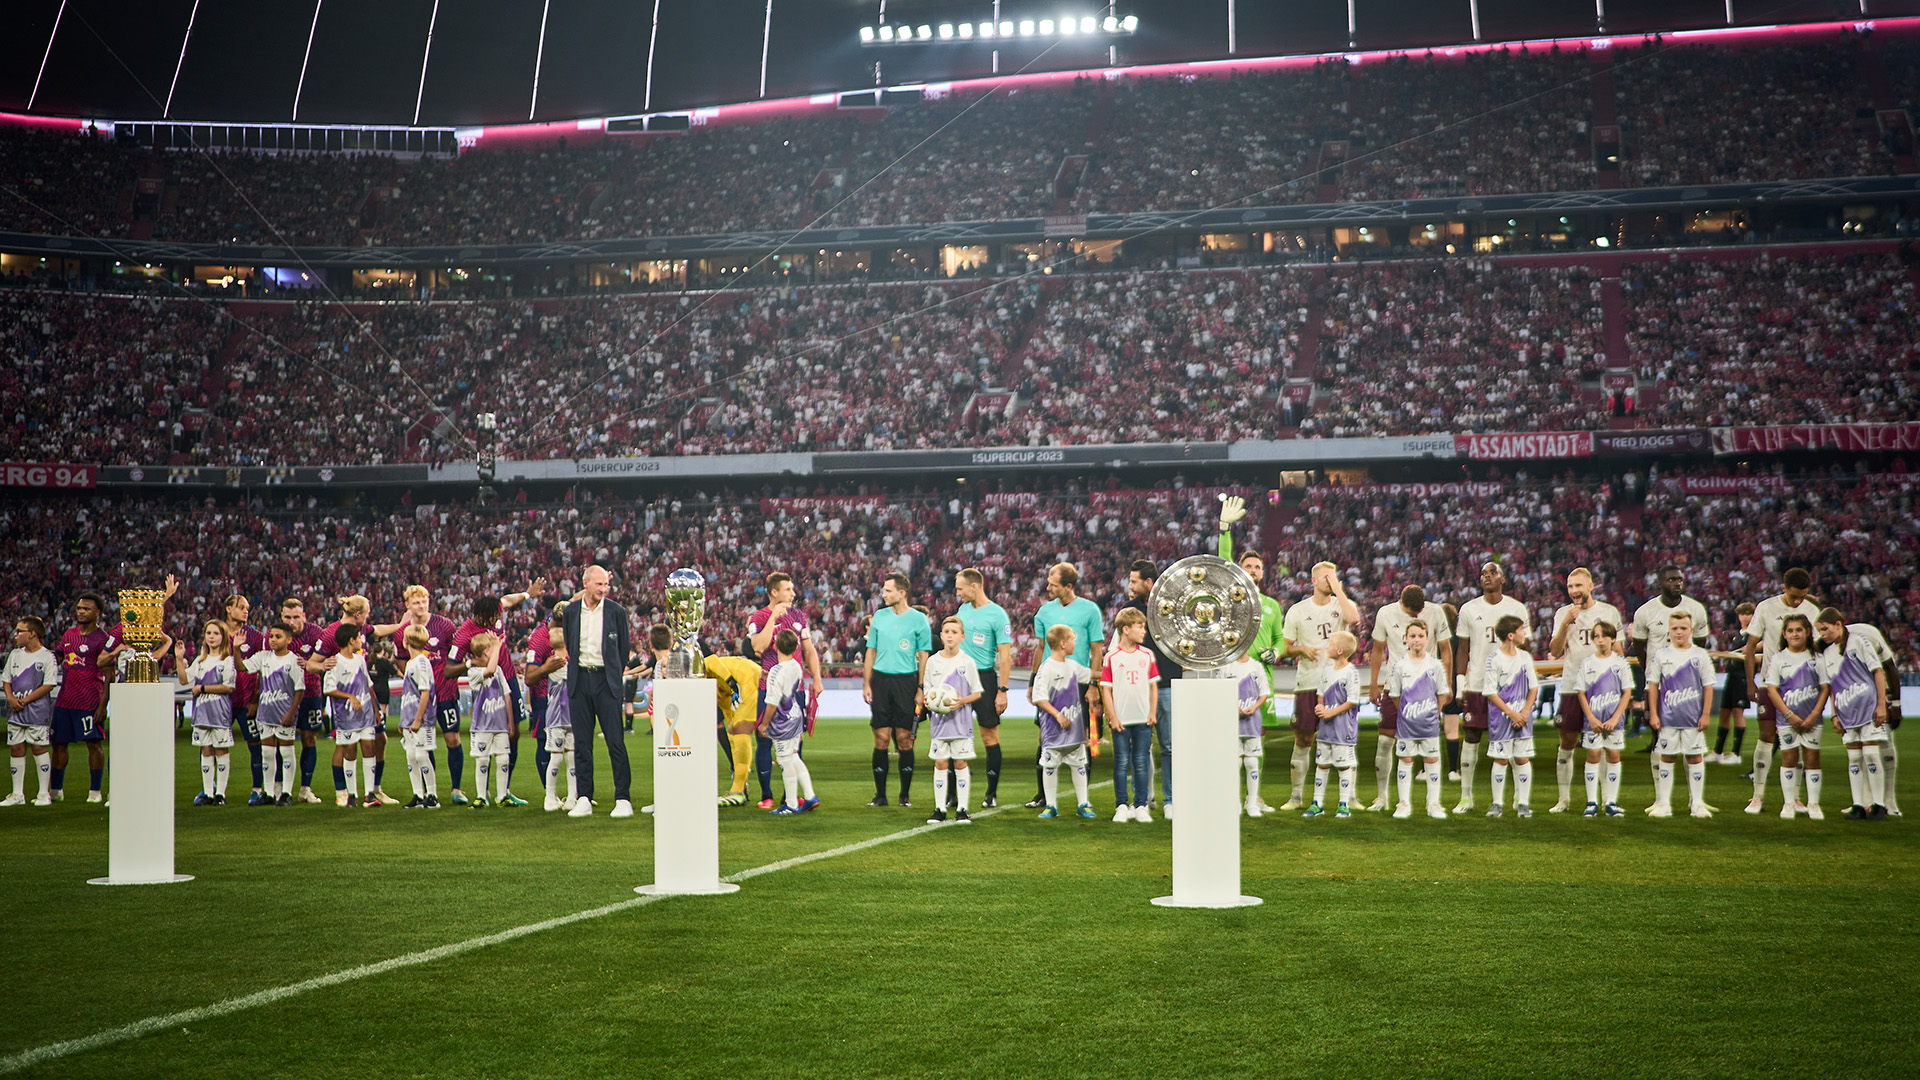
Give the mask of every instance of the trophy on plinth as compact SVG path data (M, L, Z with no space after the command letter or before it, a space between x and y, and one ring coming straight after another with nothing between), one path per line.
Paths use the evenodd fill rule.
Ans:
M635 892L660 895L703 895L738 891L739 885L721 881L718 872L718 804L714 795L717 700L713 682L706 677L699 641L704 619L705 579L696 569L678 568L668 576L665 591L668 625L675 639L659 666L653 689L653 762L655 883L637 887Z
M1172 895L1152 898L1158 906L1217 908L1259 905L1262 898L1240 894L1239 807L1239 697L1237 684L1221 670L1245 656L1259 627L1262 611L1257 583L1236 563L1210 555L1196 555L1176 562L1161 574L1146 599L1147 622L1156 643L1190 674L1172 683L1173 739L1172 787L1179 792L1180 813L1172 820Z
M123 640L135 650L128 661L126 674L121 682L133 684L149 684L158 682L158 660L153 651L165 638L163 627L166 593L159 589L136 588L119 590L119 598Z

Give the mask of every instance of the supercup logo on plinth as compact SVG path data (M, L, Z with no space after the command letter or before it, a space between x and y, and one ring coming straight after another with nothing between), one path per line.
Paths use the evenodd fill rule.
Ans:
M692 755L693 750L682 742L678 729L679 709L678 705L668 705L662 712L667 729L665 744L656 747L656 757L687 757Z

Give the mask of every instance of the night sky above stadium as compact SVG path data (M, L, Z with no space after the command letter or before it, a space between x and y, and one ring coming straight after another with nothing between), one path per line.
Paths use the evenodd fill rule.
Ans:
M625 115L645 111L649 40L655 32L651 0L439 0L401 0L324 0L312 1L156 0L11 0L0 40L0 108L113 119L158 117L170 96L172 119L289 121L299 94L301 122L402 124L450 125L528 120L538 53L538 119ZM990 49L977 43L862 49L857 31L877 21L876 0L773 0L766 64L767 96L778 97L873 85L876 60L887 84L987 75ZM767 0L660 0L651 107L657 111L758 98ZM1116 9L1140 18L1139 34L1121 49L1122 64L1218 58L1228 54L1228 0L1131 0ZM1239 55L1330 51L1349 46L1346 0L1236 0L1234 34ZM1363 48L1415 47L1472 40L1468 0L1356 0L1354 43ZM1592 0L1479 0L1483 40L1579 35L1595 30ZM1724 0L1605 0L1608 31L1618 33L1726 25ZM1070 69L1105 65L1106 45L1082 40L1052 45L1013 42L1001 53L1001 71ZM1784 3L1734 3L1736 22L1748 24L1858 17L1856 2L1794 0ZM991 18L990 1L890 0L888 20L937 23ZM1002 0L1002 19L1106 13L1094 0ZM1874 1L1873 15L1920 14L1920 0ZM182 41L191 17L193 29L182 60Z

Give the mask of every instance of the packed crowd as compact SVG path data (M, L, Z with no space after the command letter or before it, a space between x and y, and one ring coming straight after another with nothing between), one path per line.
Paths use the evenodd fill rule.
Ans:
M1742 261L1687 260L1629 263L1622 271L1630 359L1642 378L1656 387L1659 404L1643 413L1643 422L1664 426L1905 421L1920 415L1920 310L1910 272L1895 255L1861 255L1839 259L1764 256Z
M1154 76L963 94L853 114L845 111L516 150L476 149L449 160L368 154L290 154L148 149L95 136L0 128L0 180L24 197L0 202L0 230L127 237L137 217L152 216L154 236L179 240L402 245L503 243L791 229L834 209L823 224L896 224L1040 216L1066 196L1077 211L1131 212L1318 202L1328 188L1339 201L1594 188L1592 136L1592 68L1586 50L1519 46L1457 57L1415 55L1356 66L1337 61L1251 74ZM1613 61L1625 183L1641 186L1889 174L1894 159L1878 128L1856 34L1825 42L1737 49L1656 41L1616 51ZM1910 97L1910 44L1883 43L1894 98ZM136 203L136 177L164 179L158 204ZM1085 172L1061 166L1085 154Z

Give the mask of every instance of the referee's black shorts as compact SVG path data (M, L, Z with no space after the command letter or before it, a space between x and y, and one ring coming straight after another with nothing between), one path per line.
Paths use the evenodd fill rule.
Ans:
M890 674L875 672L872 677L873 700L870 727L874 729L890 728L911 731L916 727L915 696L918 689L918 677L912 673Z
M1001 716L995 706L999 687L997 670L992 668L978 672L982 688L982 696L973 706L975 723L984 728L995 728L1001 724Z

